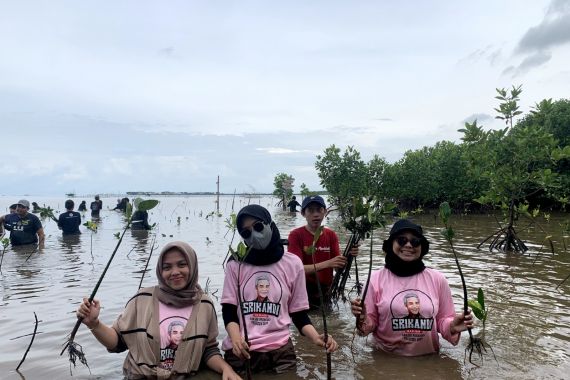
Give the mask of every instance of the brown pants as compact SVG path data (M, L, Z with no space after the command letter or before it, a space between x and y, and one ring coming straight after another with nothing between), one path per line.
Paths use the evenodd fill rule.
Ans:
M287 371L296 367L296 363L297 361L295 351L291 339L289 339L285 345L277 349L267 352L263 352L251 351L250 365L252 372L273 371L279 374ZM227 363L237 372L241 373L245 372L245 361L240 359L234 354L232 350L227 350L224 357Z

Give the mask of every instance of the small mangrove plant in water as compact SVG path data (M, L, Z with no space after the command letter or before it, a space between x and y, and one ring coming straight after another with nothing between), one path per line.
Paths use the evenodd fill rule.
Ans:
M328 332L326 320L326 310L323 291L322 290L319 278L315 260L313 260L313 264L317 285L319 295L321 316L323 321L324 342L328 342ZM319 226L315 232L313 238L312 245L308 249L308 255L314 255L316 251L316 244L323 230L324 226ZM327 351L326 353L327 373L327 380L330 380L332 375L332 362L331 353ZM327 350L325 344L325 351Z
M246 321L243 308L243 304L242 293L240 289L241 284L240 280L241 278L241 268L243 263L245 259L249 254L250 250L244 243L240 241L235 249L232 248L231 243L229 246L229 253L233 259L238 262L237 287L239 310L243 326L244 339L248 347L250 346L249 338L248 333ZM249 380L253 379L251 367L251 363L250 359L245 359L245 371L246 379ZM236 219L237 218L233 217L233 226L229 226L235 230L233 231L237 230L237 224Z
M459 261L458 256L453 245L454 231L449 224L449 218L451 215L451 208L448 202L442 202L439 207L439 215L445 227L442 233L443 236L450 245L461 280L463 292L463 310L464 314L468 314L468 308L469 304L466 284ZM469 352L469 362L478 367L480 366L472 361L472 356L475 352L483 363L483 354L487 352L487 347L494 354L491 346L485 342L483 338L474 336L471 328L467 328L470 341L465 351L465 357ZM477 312L486 320L487 314L484 307L485 304L482 290L480 288L480 293L481 297L477 299ZM472 300L471 304L476 304Z
M4 255L6 250L10 243L10 242L9 238L2 238L1 240L0 238L0 242L2 246L2 255L0 258L0 274Z
M357 295L360 295L362 291L362 284L359 279L358 266L355 257L351 255L351 249L359 244L360 240L371 237L372 231L379 227L385 227L386 223L385 217L394 207L392 203L384 204L372 197L366 199L358 197L353 199L351 207L343 212L341 211L341 216L345 228L352 233L343 252L343 256L347 258L347 262L345 266L336 271L330 290L331 300L337 304L339 299L346 303L347 299L345 291L346 282L350 276L350 272L353 261L355 266L355 286Z
M76 323L69 336L60 354L61 356L67 350L69 356L70 366L70 372L71 370L71 363L75 367L77 360L89 368L86 357L81 345L80 345L74 341L77 332L83 319L78 317ZM127 222L122 232L119 237L116 245L105 267L87 301L92 302L110 266L112 261L122 242L123 238L131 223L131 218L129 214ZM158 200L152 199L141 201L138 208L143 211L147 211L154 208L159 202Z

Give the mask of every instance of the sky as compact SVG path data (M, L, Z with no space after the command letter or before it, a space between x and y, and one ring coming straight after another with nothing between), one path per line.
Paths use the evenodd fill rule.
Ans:
M333 143L342 149L353 145L366 161L377 154L392 163L402 158L404 152L445 140L460 142L459 127L475 119L486 128L501 128L503 123L495 118L495 89L522 85L521 110L526 113L540 100L570 98L570 0L409 1L405 2L365 1L148 1L140 0L56 1L0 0L0 141L2 153L0 195L48 195L112 193L131 191L215 191L218 174L221 192L272 192L274 175L283 172L293 175L296 192L303 182L312 190L322 189L314 165L318 155Z

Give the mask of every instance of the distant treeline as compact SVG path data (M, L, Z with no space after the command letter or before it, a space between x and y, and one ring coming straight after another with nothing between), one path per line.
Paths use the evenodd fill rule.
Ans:
M373 196L394 201L401 209L434 208L444 201L448 202L457 210L477 210L484 207L519 205L552 209L566 209L570 187L570 101L566 99L554 101L546 99L536 104L530 112L523 116L517 105L520 88L513 87L510 94L505 89L497 89L501 103L499 108L495 109L507 125L503 130L484 130L476 121L465 124L465 128L458 130L463 133L462 143L441 141L432 146L407 151L399 161L391 164L377 154L368 163L362 160L358 151L349 146L344 153L334 145L326 149L323 155L317 156L316 166L322 184L337 203L354 196ZM522 115L518 121L512 125L517 115Z

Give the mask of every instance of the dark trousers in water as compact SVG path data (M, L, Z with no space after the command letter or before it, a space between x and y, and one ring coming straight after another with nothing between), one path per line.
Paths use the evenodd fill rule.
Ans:
M296 354L291 339L289 339L285 345L272 351L266 352L261 352L251 351L250 354L251 355L250 364L252 372L272 371L276 373L283 373L296 367ZM243 373L245 372L245 362L237 357L231 349L225 352L224 358L236 372Z

